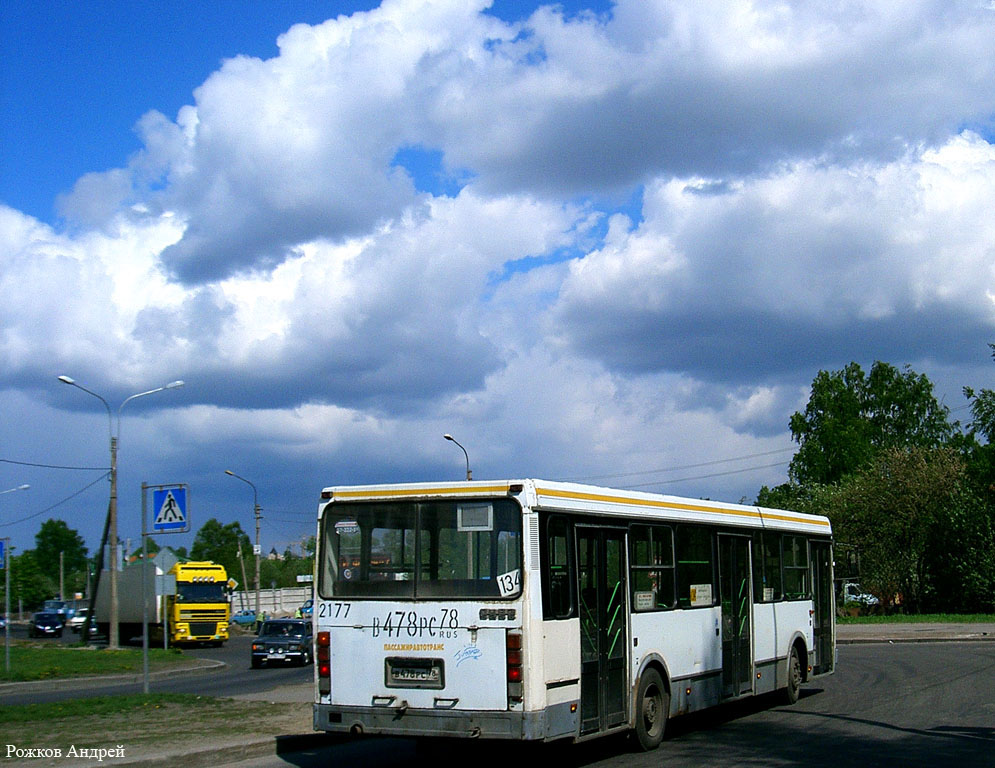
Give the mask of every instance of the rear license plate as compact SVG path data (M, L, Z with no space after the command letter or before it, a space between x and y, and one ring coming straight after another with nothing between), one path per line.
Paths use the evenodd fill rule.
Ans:
M421 688L440 689L444 688L444 664L442 659L398 658L394 657L385 659L385 683L388 688Z

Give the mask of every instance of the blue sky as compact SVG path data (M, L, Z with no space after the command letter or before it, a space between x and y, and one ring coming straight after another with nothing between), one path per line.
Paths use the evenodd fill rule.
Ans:
M29 482L31 490L0 496L0 532L24 550L47 517L63 517L95 547L107 502L99 469L107 463L107 417L99 401L56 380L65 373L117 406L130 395L181 378L187 386L128 403L121 423L122 537L137 540L140 482L189 482L194 526L212 516L251 528L251 495L225 468L256 482L264 511L263 546L283 549L311 532L318 493L325 484L461 478L463 455L441 436L450 431L468 448L476 477L576 479L737 501L784 480L793 445L786 425L819 370L881 360L928 374L955 415L966 417L961 388L993 386L988 344L995 340L995 145L995 10L974 2L832 7L756 2L687 3L656 0L557 4L476 0L390 0L380 3L5 3L0 11L0 329L0 491Z
M151 108L173 117L182 105L191 103L193 90L227 58L242 55L266 59L278 55L277 37L295 23L316 24L333 17L373 9L379 4L370 0L336 0L329 2L234 0L212 3L179 0L165 4L61 0L41 3L13 0L0 7L0 100L0 201L51 223L58 218L55 202L82 174L114 167L142 146L132 128L139 117ZM527 16L538 4L521 0L497 0L489 11L498 17L512 22ZM565 14L610 12L610 2L560 2Z
M227 1L207 4L185 0L164 4L60 0L42 3L15 1L3 5L0 29L3 129L0 139L0 200L47 221L55 220L54 200L85 173L112 168L141 146L132 129L141 114L153 108L173 117L180 107L191 102L193 91L224 59L239 55L267 58L277 55L276 37L295 23L318 23L335 14L370 9L374 2L334 2L320 3Z

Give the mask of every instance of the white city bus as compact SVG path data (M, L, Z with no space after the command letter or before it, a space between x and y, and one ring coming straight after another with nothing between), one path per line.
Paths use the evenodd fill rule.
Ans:
M742 697L779 690L788 702L796 701L802 682L834 670L835 638L831 529L827 518L799 513L542 480L327 487L319 507L315 630L318 644L313 728L332 732L534 740L585 739L632 728L644 749L658 746L669 718Z

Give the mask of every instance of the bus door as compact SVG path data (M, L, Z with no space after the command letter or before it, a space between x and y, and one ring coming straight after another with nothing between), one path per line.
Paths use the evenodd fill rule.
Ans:
M718 538L719 554L723 674L723 696L736 696L753 691L751 610L752 606L752 571L750 557L750 541L749 537L719 534Z
M600 732L626 723L627 682L627 590L625 582L625 531L621 529L576 526L581 645L581 734L588 734Z
M814 607L813 624L815 657L812 671L816 674L832 672L834 661L834 646L833 631L834 615L833 592L832 551L830 542L812 541L810 547Z

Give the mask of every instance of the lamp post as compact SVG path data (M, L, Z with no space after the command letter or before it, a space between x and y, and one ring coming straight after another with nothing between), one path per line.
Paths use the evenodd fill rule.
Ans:
M117 455L121 422L121 413L125 405L134 399L166 390L184 386L184 381L173 381L166 385L132 395L125 399L118 408L116 429L115 431L110 405L103 397L79 384L69 376L59 375L59 381L79 389L97 398L103 403L108 415L111 459L110 476L110 496L108 512L108 542L111 555L110 559L109 574L110 583L109 588L110 601L109 612L108 649L118 649L118 617L119 613L117 573L118 569L117 554Z
M472 480L472 473L469 464L468 455L465 448L450 434L447 433L443 435L445 439L454 443L463 451L466 462L466 480Z
M229 470L225 470L225 474L240 480L246 483L252 488L254 500L255 534L255 610L256 622L260 621L260 557L261 553L260 536L260 521L261 517L258 502L257 490L254 484L245 478Z
M10 537L0 539L3 544L2 549L5 580L4 614L6 619L4 630L5 660L5 671L10 674L10 626L11 622L10 607L10 588L11 554ZM17 491L26 490L30 488L29 484L22 485L1 491L0 495Z

